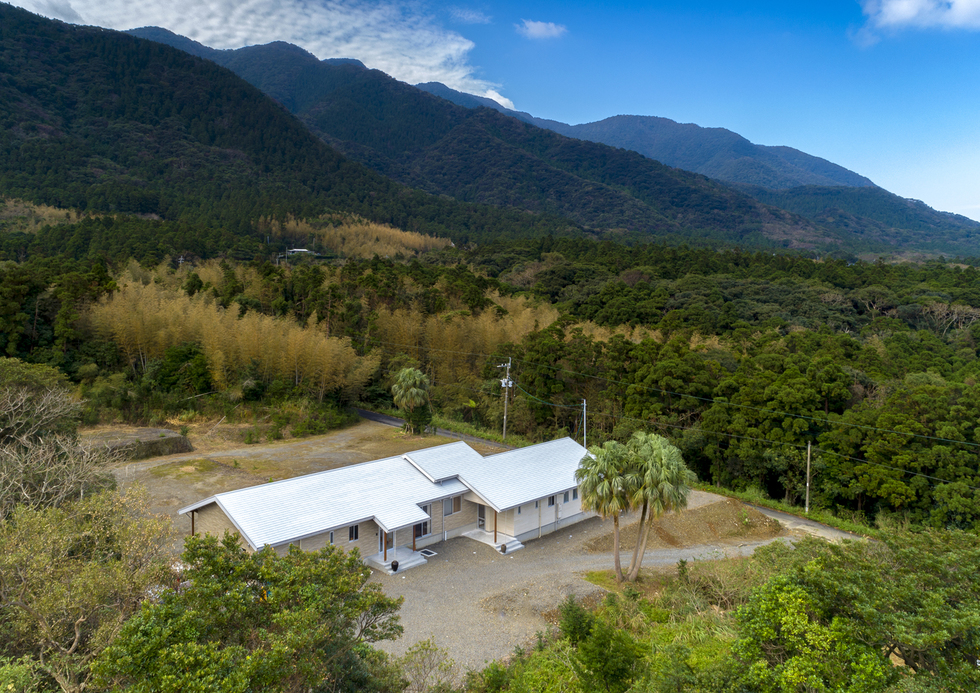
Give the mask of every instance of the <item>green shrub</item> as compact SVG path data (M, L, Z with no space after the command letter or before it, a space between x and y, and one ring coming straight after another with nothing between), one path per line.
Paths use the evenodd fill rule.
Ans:
M571 594L566 599L560 606L560 629L563 636L576 645L587 638L594 622L594 616L585 609Z

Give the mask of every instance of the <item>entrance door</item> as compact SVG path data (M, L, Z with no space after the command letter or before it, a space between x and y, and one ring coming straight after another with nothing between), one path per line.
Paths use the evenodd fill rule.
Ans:
M486 508L482 503L478 507L478 529L485 529L486 521Z

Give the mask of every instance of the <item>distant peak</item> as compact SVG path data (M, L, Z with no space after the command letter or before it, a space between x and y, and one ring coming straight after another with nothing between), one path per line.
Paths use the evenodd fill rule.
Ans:
M362 68L367 69L366 65L360 60L353 58L328 58L321 61L326 64L335 65L344 65L348 64L357 66Z

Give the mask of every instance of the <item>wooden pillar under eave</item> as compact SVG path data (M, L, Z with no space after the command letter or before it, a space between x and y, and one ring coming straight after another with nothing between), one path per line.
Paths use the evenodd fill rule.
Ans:
M387 532L383 532L383 561L387 563Z
M197 511L191 511L190 515L191 517L191 536L195 536L195 512Z
M496 510L494 510L494 542L496 545L497 541L497 514L498 514Z

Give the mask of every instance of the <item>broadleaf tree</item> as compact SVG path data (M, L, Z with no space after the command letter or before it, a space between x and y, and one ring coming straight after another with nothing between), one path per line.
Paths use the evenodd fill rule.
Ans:
M397 637L402 634L397 615L402 600L386 597L379 584L366 582L370 572L355 551L347 553L333 546L309 553L292 546L283 556L270 547L251 553L244 551L236 537L227 533L222 540L209 535L188 538L182 558L188 567L179 588L165 591L157 601L145 603L95 665L97 685L137 693L190 691L213 692L340 690L372 688L370 670L377 660L364 645Z

